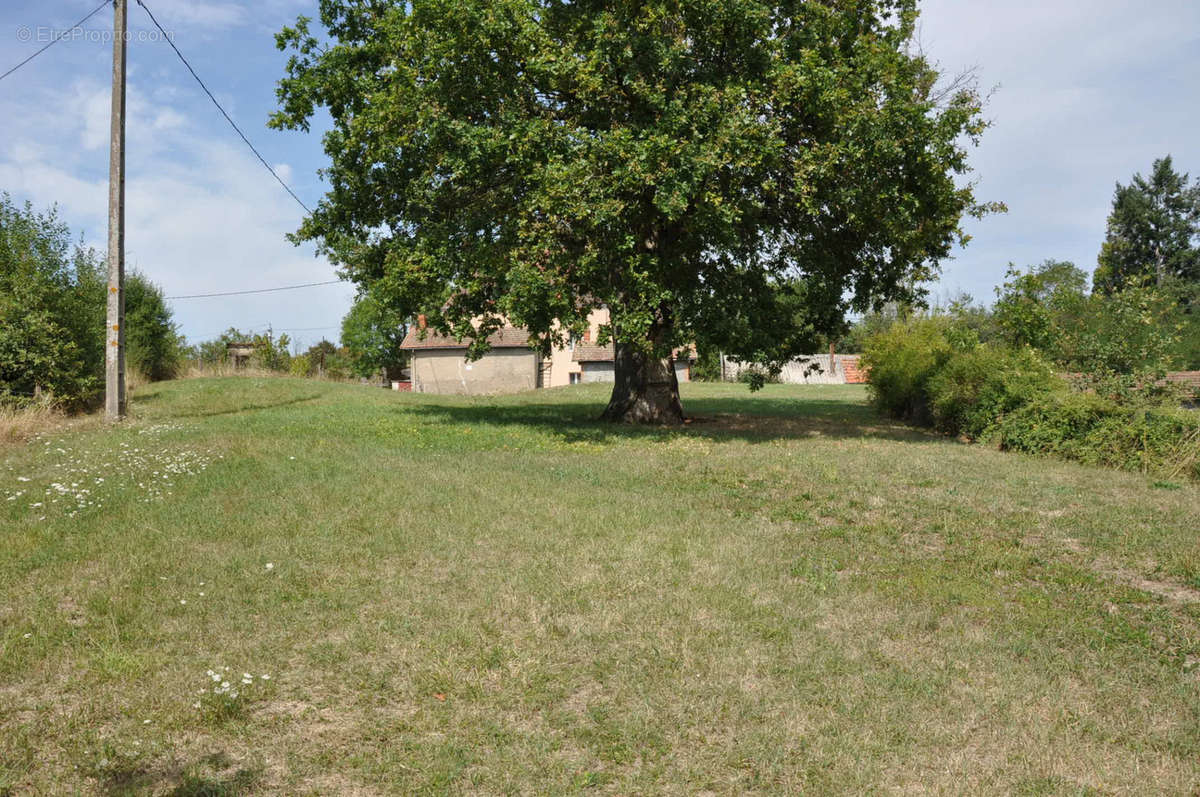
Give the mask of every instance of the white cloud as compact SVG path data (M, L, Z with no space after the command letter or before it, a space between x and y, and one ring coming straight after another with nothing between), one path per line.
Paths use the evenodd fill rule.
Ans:
M213 2L209 0L148 0L147 5L164 28L178 36L183 31L172 28L173 25L188 25L216 29L223 29L245 24L248 20L246 8L241 4L230 2Z

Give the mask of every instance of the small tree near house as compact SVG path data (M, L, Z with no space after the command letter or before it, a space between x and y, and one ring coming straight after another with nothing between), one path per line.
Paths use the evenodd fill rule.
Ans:
M937 69L913 46L918 19L916 0L785 2L738 0L611 2L596 0L464 0L458 2L325 0L317 32L305 17L278 35L279 46L291 53L272 126L306 130L319 107L328 110L333 125L324 138L330 191L294 237L313 241L357 283L403 318L424 314L435 331L472 341L471 357L483 354L488 335L507 323L527 328L543 352L582 334L590 311L603 305L612 313L598 343L616 342L615 383L605 418L629 422L678 423L684 416L669 355L673 348L695 342L762 365L780 364L811 345L812 334L840 330L847 311L915 297L957 240L963 214L986 212L960 177L968 171L966 146L984 131L980 97L969 80L942 89Z

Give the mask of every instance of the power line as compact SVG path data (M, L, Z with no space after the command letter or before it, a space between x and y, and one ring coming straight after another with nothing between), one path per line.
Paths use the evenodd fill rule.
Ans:
M221 105L177 47L169 34L159 23L151 11L142 0L137 0L138 4L145 10L153 23L163 35L164 40L168 43L175 53L216 107L262 164L291 197L307 212L311 214L311 209L305 204L268 163Z
M253 290L238 291L202 294L170 297L164 297L168 300L173 300L220 297L257 294L291 290L313 287L337 284L342 283L342 280L331 280L333 281L320 282Z
M307 328L279 328L267 323L245 328L237 327L230 327L217 332L185 337L201 342L219 337L234 328L239 332L251 335L260 333L256 331L270 329L275 332L302 332L325 331L342 328L338 325Z
M63 39L68 34L80 27L103 9L110 4L111 0L104 0L94 10L67 30L59 33L53 37L50 42L4 73L0 76L0 80L3 80L33 60L55 44Z

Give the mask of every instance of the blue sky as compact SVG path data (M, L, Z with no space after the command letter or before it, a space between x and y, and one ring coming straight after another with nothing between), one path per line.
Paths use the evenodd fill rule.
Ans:
M949 72L976 65L983 85L998 87L987 110L995 124L973 156L980 199L1006 201L1011 212L967 225L974 241L945 264L935 297L963 291L990 301L1009 261L1024 265L1050 258L1072 260L1089 271L1094 267L1115 182L1148 170L1154 158L1171 152L1179 169L1200 174L1200 2L1190 0L925 0L922 44ZM138 40L135 32L152 30L144 11L135 4L129 10L135 37L129 55L128 260L173 296L332 280L332 266L283 238L299 224L302 212L246 149L163 42ZM105 234L111 46L91 35L61 42L0 85L0 189L42 207L57 202L64 220L102 250ZM301 13L314 14L315 0L145 0L238 124L307 204L317 202L323 190L316 172L324 163L318 135L269 131L265 126L285 57L274 49L273 34ZM347 284L274 294L174 302L175 316L190 339L209 338L231 325L258 331L270 325L307 344L335 335L355 291ZM98 0L8 0L0 6L0 71L35 51L45 30L67 27L97 5ZM103 10L86 25L90 32L111 29L111 11ZM21 41L21 28L31 30L34 41Z

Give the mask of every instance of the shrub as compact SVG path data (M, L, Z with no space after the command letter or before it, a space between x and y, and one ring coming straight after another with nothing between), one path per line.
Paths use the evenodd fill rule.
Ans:
M721 369L720 352L714 347L706 345L698 345L696 359L692 366L690 375L692 381L721 382Z
M175 378L180 370L182 357L181 340L161 289L138 272L128 274L125 285L125 315L128 367L151 381L161 381Z
M737 379L739 383L748 384L752 392L760 390L767 384L777 384L781 382L780 372L757 365L752 365L738 372Z
M61 408L71 410L85 409L101 397L104 383L105 347L106 277L103 260L97 252L72 242L70 231L58 218L56 208L39 214L28 204L16 206L6 194L0 193L0 403L18 406L34 402L39 395L51 393ZM180 362L180 341L170 312L160 290L139 274L131 272L126 282L125 334L128 346L128 370L131 383L140 375L153 380L173 378Z
M16 206L6 194L0 193L0 404L25 404L44 391L53 394L62 406L73 409L85 407L100 395L103 387L105 291L101 257L95 252L72 243L70 231L58 218L56 209L37 214L30 205Z
M942 319L916 319L897 323L867 340L861 363L870 373L869 391L874 404L880 411L893 417L924 423L931 421L927 388L930 380L950 358L956 349L947 333L948 322Z
M311 373L313 369L309 356L306 354L300 354L292 357L289 364L289 375L296 377L308 377Z
M1089 464L1102 465L1137 471L1200 479L1200 412L1178 409L1123 406L1110 398L1090 393L1055 391L1038 397L1000 419L995 427L996 440L1003 449L1056 456Z
M992 345L981 345L968 350L954 353L937 372L930 377L926 390L933 423L938 430L951 435L961 434L973 439L981 438L999 419L1037 397L1065 386L1048 364L1029 348L1015 349Z

